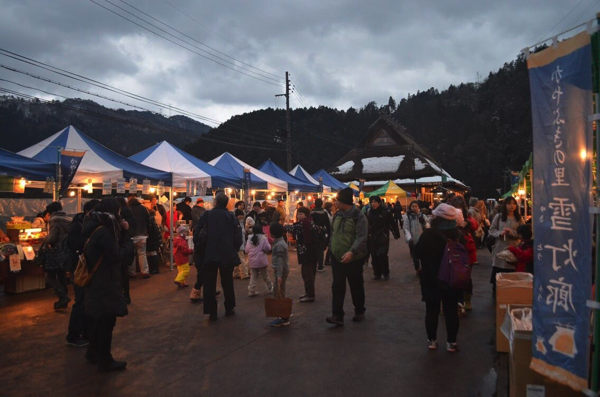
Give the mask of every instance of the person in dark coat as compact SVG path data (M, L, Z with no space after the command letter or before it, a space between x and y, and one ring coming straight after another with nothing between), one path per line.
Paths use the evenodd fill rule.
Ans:
M456 210L451 206L442 202L433 212L434 217L431 222L431 227L425 230L414 247L413 253L420 260L421 266L419 273L422 296L422 300L426 303L425 323L428 340L428 349L437 349L437 329L440 310L440 302L443 307L447 333L447 351L452 352L457 351L457 335L459 327L458 304L463 295L463 290L446 289L440 286L437 277L448 239L464 243L464 239L456 226Z
M68 346L83 347L89 344L90 335L93 325L93 319L85 314L85 288L81 287L73 283L74 288L75 302L72 307L68 328L68 333L66 338ZM74 272L79 259L79 255L82 254L86 240L82 233L84 220L85 216L101 202L95 199L87 202L83 208L83 212L75 215L69 229L67 242L71 255L71 271Z
M120 240L121 264L122 275L121 282L124 298L127 304L131 304L129 277L128 270L135 257L135 245L131 239L135 230L137 230L137 224L132 211L127 205L127 201L122 197L116 197L121 207L121 218L127 222L128 226L128 230L122 230Z
M113 198L108 198L102 200L96 209L87 215L83 228L83 235L89 241L84 251L88 270L91 274L97 266L90 283L85 288L85 298L86 314L94 318L94 324L85 358L90 362L98 364L98 370L102 372L121 370L126 367L126 362L115 361L111 354L112 335L117 317L124 317L129 313L121 289L121 257L119 247L119 243L122 227L128 227L125 222L120 222L120 206L117 200Z
M298 221L293 224L289 227L289 231L293 234L297 244L297 250L298 262L301 266L301 272L304 283L305 290L305 294L300 297L300 302L313 302L315 299L315 281L319 252L321 252L318 240L317 229L310 214L310 210L306 207L300 207L297 211L297 215Z
M389 248L389 236L391 230L395 239L399 239L400 235L397 222L393 218L392 214L382 202L380 196L374 196L370 198L370 208L367 214L369 229L368 248L373 260L372 262L374 275L374 279L381 279L382 275L385 280L389 280L389 260L388 256Z
M192 209L190 205L192 201L190 197L185 197L184 200L176 205L176 210L181 212L183 214L183 218L186 222L190 222L193 220L192 213Z
M241 263L238 255L238 251L243 242L241 227L239 222L235 216L227 210L229 199L225 194L220 193L216 196L214 209L206 212L201 218L199 231L205 224L207 237L202 269L203 279L204 313L210 315L209 320L217 321L216 281L218 272L220 275L224 298L225 316L235 315L235 295L233 283L233 268ZM194 242L198 241L196 232Z
M320 251L318 255L317 266L317 271L324 271L324 252L329 243L329 239L331 235L331 226L328 213L323 209L323 200L318 197L315 201L315 208L311 211L310 215L312 218L315 225L321 229L320 233L319 246Z
M48 235L43 243L49 247L64 251L68 250L67 243L67 238L72 219L65 214L62 210L62 204L59 202L52 202L46 207L46 211L50 214L50 219L48 225ZM58 299L54 304L54 309L58 310L63 308L67 308L68 304L71 300L68 295L68 287L66 279L66 272L70 271L69 264L70 257L61 263L59 267L51 269L45 265L44 267L49 283L51 284Z
M403 228L403 219L402 215L403 209L402 204L397 200L394 204L393 208L393 212L394 218L400 228Z
M140 270L144 279L150 278L147 256L146 239L141 238L144 236L148 236L150 224L150 216L146 207L139 201L135 195L130 195L128 201L128 206L132 213L135 220L136 228L130 230L132 237L140 237L134 244L135 246L135 253ZM129 275L136 275L136 263L133 259L129 266Z

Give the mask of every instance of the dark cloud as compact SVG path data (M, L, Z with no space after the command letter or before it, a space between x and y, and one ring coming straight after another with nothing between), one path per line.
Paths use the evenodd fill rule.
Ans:
M594 2L590 0L527 2L512 0L502 2L450 0L423 1L280 1L274 0L203 2L188 0L125 0L130 4L199 41L187 46L196 52L208 51L207 45L225 53L218 62L225 63L242 61L262 69L263 79L271 73L282 78L286 70L291 72L293 81L310 104L343 108L363 106L371 100L384 104L390 95L398 100L410 93L431 88L446 89L449 85L476 80L478 74L483 78L517 56L521 49L550 34L556 34L570 22L574 24L594 17ZM0 32L4 48L166 103L219 119L225 119L233 114L277 104L274 95L282 92L282 88L266 84L218 65L171 43L115 15L90 1L54 0L50 2L41 0L1 1ZM1 69L0 78L25 82L35 87L68 96L86 96ZM66 82L64 78L0 56L0 63ZM140 23L137 19L104 0L93 0ZM134 14L149 20L120 0L109 1ZM109 96L117 96L83 84L70 81L75 85ZM174 35L179 35L164 24L151 22ZM552 27L570 11L569 16L551 32ZM293 106L303 106L294 95ZM18 89L31 94L34 90ZM3 82L2 87L14 88Z

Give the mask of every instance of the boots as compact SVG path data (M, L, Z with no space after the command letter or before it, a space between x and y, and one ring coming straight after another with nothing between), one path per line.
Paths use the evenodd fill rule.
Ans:
M150 275L151 274L159 274L159 259L158 255L154 254L156 255L148 255L147 258L149 270Z
M464 294L465 310L468 311L472 311L472 306L471 302L472 294L468 294L466 293Z
M190 297L191 303L195 303L200 302L203 300L202 293L202 289L198 290L194 288L193 288L190 294Z

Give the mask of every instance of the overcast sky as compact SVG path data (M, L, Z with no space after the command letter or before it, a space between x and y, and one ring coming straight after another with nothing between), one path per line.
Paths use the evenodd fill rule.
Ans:
M284 99L274 97L285 91L281 80L287 70L303 100L292 94L291 107L301 107L305 104L346 109L351 106L358 108L371 101L384 105L392 95L397 101L409 94L435 87L442 90L453 84L475 81L516 58L521 49L592 18L600 8L600 0L474 0L396 1L332 0L258 0L246 1L150 0L86 0L0 0L0 48L16 53L163 103L218 120L224 121L233 115L267 107L285 106ZM0 87L51 99L50 93L91 99L111 107L126 107L1 68L0 78L28 85L32 90L0 80ZM0 55L0 64L155 111L158 108ZM164 37L160 37L115 14L116 12ZM197 54L212 58L236 71L206 59ZM140 20L136 15L152 23L155 28Z

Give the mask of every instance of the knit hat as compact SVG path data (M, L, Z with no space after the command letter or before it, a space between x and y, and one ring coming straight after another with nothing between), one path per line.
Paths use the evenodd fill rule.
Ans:
M456 214L456 215L455 219L457 223L462 224L463 221L464 223L464 218L463 211L459 208L455 208Z
M441 203L431 212L434 216L449 220L455 220L456 218L456 211L455 207L445 203Z
M343 203L343 204L352 205L353 203L353 195L354 197L353 191L354 190L349 187L339 191L337 194L337 200Z
M179 235L186 234L187 236L188 232L188 228L187 227L182 225L183 226L179 226L176 230L176 233Z

